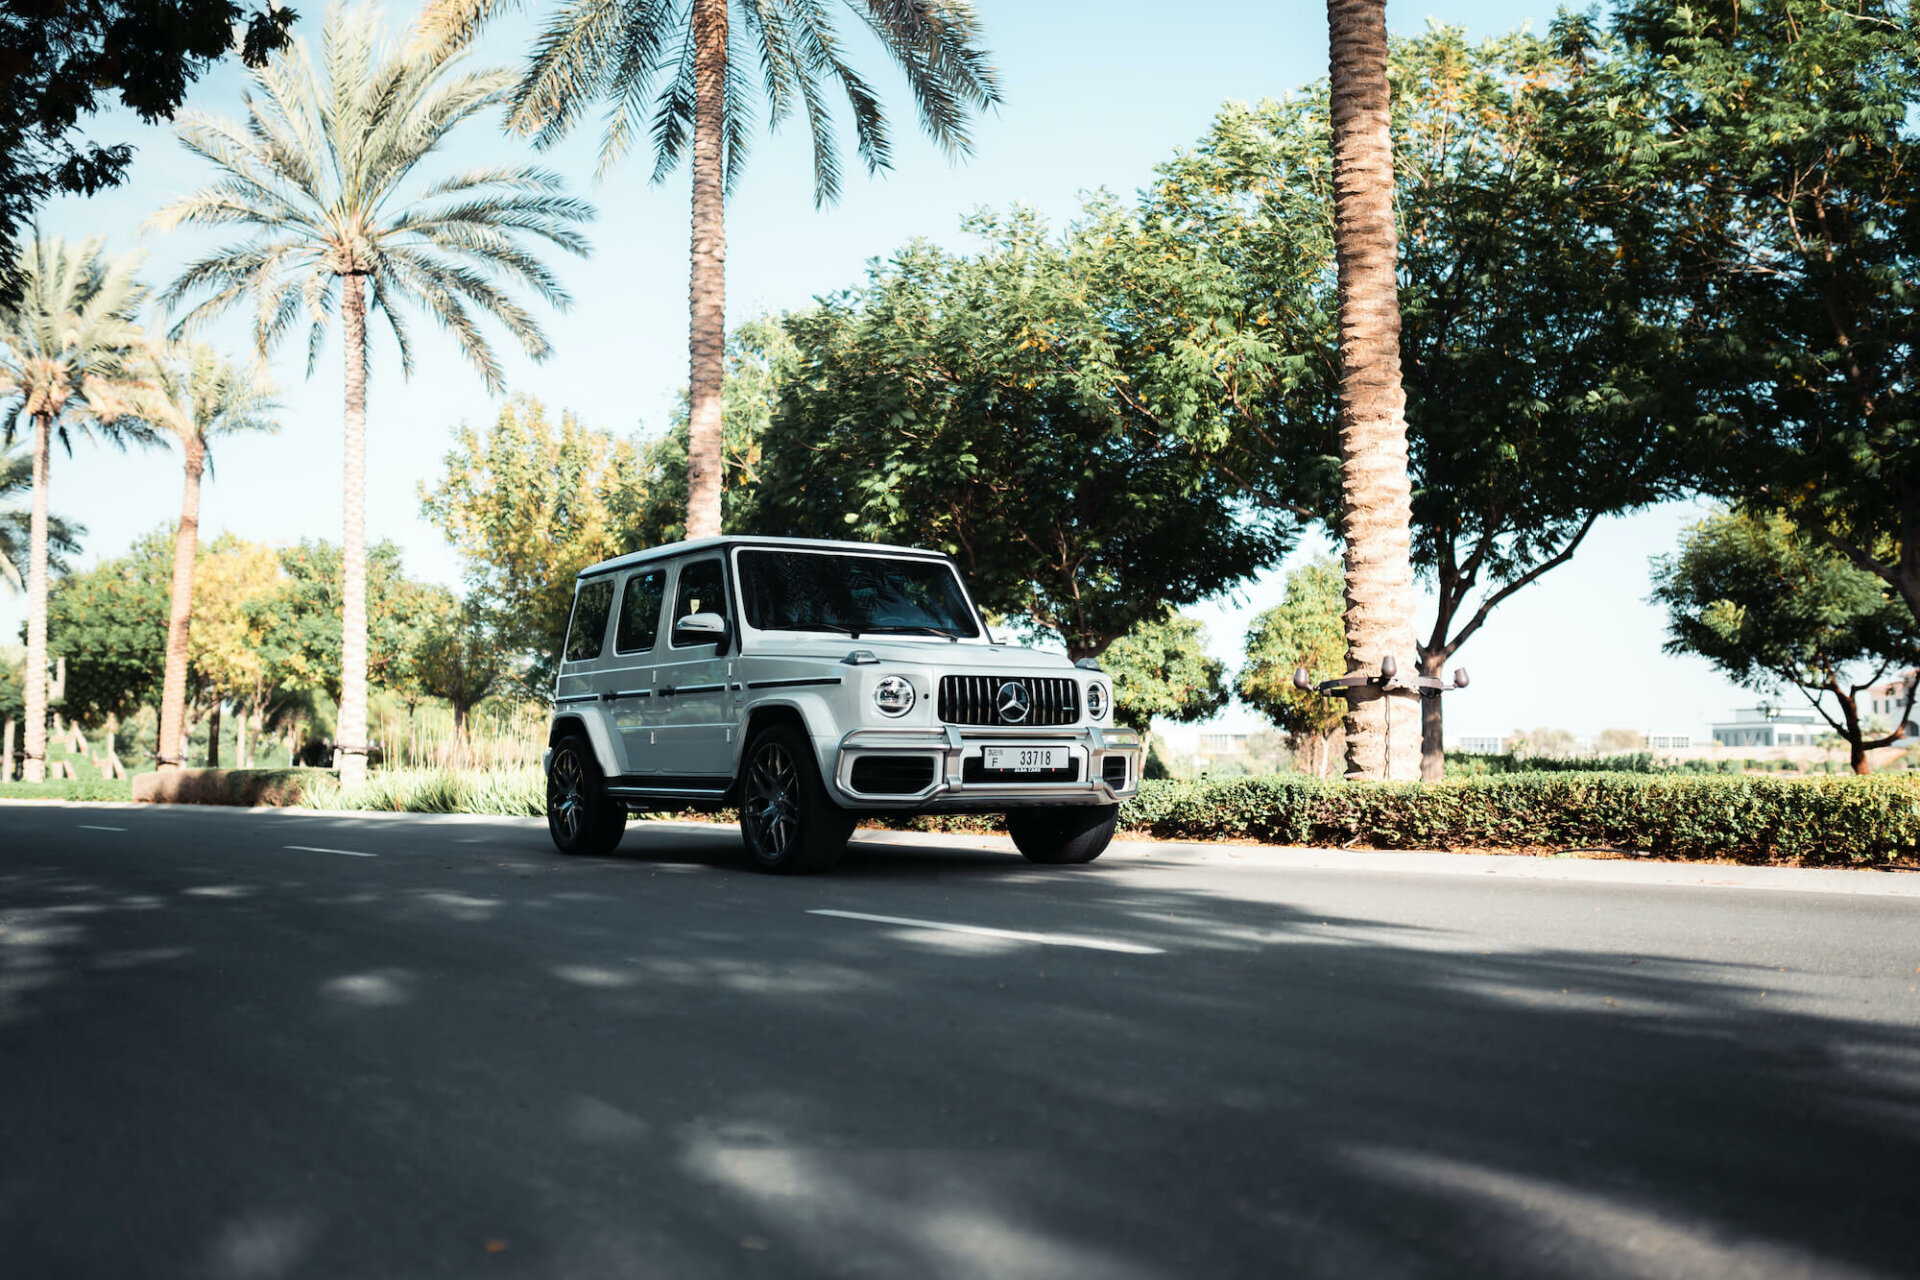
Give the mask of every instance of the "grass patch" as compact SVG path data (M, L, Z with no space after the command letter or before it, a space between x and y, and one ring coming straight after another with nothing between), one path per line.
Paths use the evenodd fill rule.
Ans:
M0 800L19 799L72 801L132 801L131 781L94 776L76 779L32 783L13 781L0 783Z

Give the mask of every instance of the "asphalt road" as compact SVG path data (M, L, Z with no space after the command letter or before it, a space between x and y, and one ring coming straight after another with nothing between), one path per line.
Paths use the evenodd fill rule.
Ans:
M977 842L871 841L834 877L776 880L744 869L733 830L637 824L613 858L563 860L530 822L0 805L0 1274L18 1280L82 1277L897 1277L932 1280L1044 1277L1892 1277L1920 1275L1920 897L1488 876L1485 860L1325 864L1262 856L1198 863L1134 844L1087 868L1040 869Z

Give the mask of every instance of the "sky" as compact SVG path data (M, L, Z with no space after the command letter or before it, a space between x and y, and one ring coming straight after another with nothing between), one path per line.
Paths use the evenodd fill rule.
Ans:
M762 132L727 212L728 323L793 308L861 281L868 265L917 237L965 250L961 221L971 211L1027 204L1062 225L1095 190L1129 196L1151 181L1154 167L1199 138L1223 103L1281 96L1326 74L1325 6L1310 0L1191 0L1178 6L1127 0L976 0L989 47L1002 74L1003 106L976 125L974 155L953 164L917 132L903 84L870 49L860 63L882 90L894 125L894 169L870 180L849 154L840 204L816 211L805 131ZM1648 602L1648 558L1667 553L1703 508L1682 502L1598 525L1574 560L1503 604L1457 658L1472 674L1471 689L1447 696L1448 737L1554 725L1588 737L1606 728L1695 732L1754 700L1698 659L1663 656L1664 615ZM553 258L574 305L542 317L555 354L535 365L494 328L509 387L618 433L661 431L687 377L688 179L685 169L653 186L650 156L637 153L596 183L596 119L544 156L479 120L454 137L435 175L521 153L557 171L598 208L591 259ZM271 364L283 407L279 435L223 442L202 498L202 537L228 532L268 543L341 536L341 359L335 340L306 377L303 337L281 349ZM369 383L368 533L400 543L409 573L457 586L459 559L420 513L419 485L434 482L457 424L490 422L500 406L445 334L416 318L416 374L403 380L391 341L376 333ZM103 236L112 252L143 251L146 279L159 286L227 237L190 229L164 234L140 229L152 211L207 181L207 169L159 126L117 111L96 118L91 135L137 148L127 184L89 199L61 198L41 211L43 229L72 238ZM178 513L179 455L79 441L70 460L56 449L50 487L52 510L88 527L82 565L113 556ZM1439 20L1482 38L1550 23L1555 6L1518 0L1452 0L1418 6L1390 2L1389 25L1405 33ZM1207 623L1211 650L1235 669L1252 616L1280 600L1286 564L1226 596L1188 608ZM246 77L231 63L201 79L186 109L239 118ZM492 27L475 52L475 64L520 64L534 23L523 16ZM237 316L205 335L238 357L250 341ZM297 35L317 41L324 9L312 0L295 0ZM0 595L0 636L18 635L25 601ZM1236 705L1220 727L1256 728L1260 717ZM397 32L414 16L407 3L386 10ZM1313 534L1287 563L1329 549Z

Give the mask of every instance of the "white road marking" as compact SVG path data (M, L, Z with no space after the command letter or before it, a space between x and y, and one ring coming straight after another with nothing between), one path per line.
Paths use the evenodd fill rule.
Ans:
M289 850L319 852L349 856L369 858L380 856L372 853L310 846L291 846L283 846Z
M956 923L886 916L830 909L809 909L810 914L1029 942L1044 945L1066 946L1136 955L1164 954L1164 949L1130 942L1073 935L1019 931Z
M77 824L80 829L125 833L128 829L123 827L99 825L87 824Z

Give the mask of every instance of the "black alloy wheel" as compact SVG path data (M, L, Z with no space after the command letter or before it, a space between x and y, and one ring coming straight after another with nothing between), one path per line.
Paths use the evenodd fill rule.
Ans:
M606 795L604 778L589 744L576 734L563 737L554 747L548 763L546 808L550 834L559 851L569 854L606 854L616 848L623 836L627 818L625 809Z
M855 822L854 816L836 805L823 786L810 741L787 725L774 725L757 736L747 750L741 788L740 815L743 842L758 869L778 873L814 873L833 869L843 854Z
M1074 865L1092 862L1108 847L1117 826L1118 805L1104 806L1070 806L1011 810L1006 815L1007 830L1022 855L1031 862L1050 865Z

